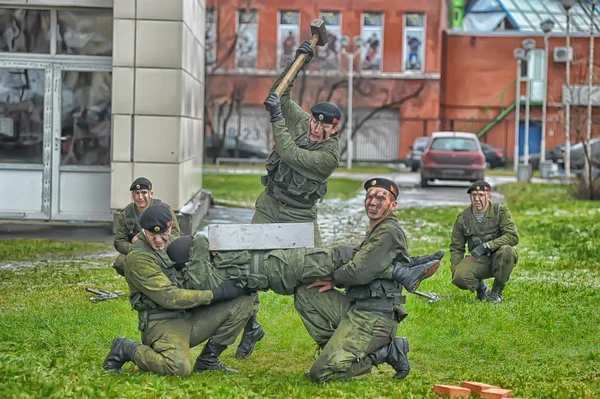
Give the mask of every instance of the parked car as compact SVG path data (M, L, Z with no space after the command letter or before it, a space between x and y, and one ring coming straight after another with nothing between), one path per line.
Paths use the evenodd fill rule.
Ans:
M493 147L489 145L484 143L480 143L481 148L485 156L488 169L500 168L504 168L506 165L506 159L501 149Z
M585 165L585 161L584 144L580 142L575 143L571 143L570 150L570 159L571 169L578 170L583 169ZM564 144L560 144L546 151L546 160L559 164L559 168L564 169L565 159L566 157ZM593 167L596 168L600 167L600 138L595 138L590 140L591 152L591 159ZM539 170L540 154L536 153L537 154L530 154L529 161L533 170ZM520 162L524 161L523 156L520 156Z
M484 179L486 167L486 160L478 139L476 135L472 133L460 132L434 132L421 158L421 187L427 187L430 181L435 179L444 180L476 181Z
M266 159L270 152L265 148L252 145L236 137L226 136L224 144L225 152L227 157L251 158ZM205 145L206 153L206 157L213 158L216 156L217 149L216 147L217 143L213 135L207 135Z
M407 156L405 160L405 165L409 168L414 172L420 169L421 158L422 154L425 149L430 138L428 137L419 137L415 139L415 140L412 146L408 147L412 150Z
M547 150L545 157L547 161L551 161L558 164L560 168L564 168L564 164L565 150L564 152L565 144L560 144ZM539 170L540 157L540 153L534 153L529 155L529 162L532 166L532 170ZM524 162L524 157L520 155L519 159L521 163ZM571 143L571 147L576 144L577 143Z

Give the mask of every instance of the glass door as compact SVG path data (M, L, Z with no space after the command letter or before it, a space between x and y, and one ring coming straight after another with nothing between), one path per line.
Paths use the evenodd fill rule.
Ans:
M51 162L52 156L50 149L52 144L52 72L49 64L33 62L0 61L0 194L0 218L37 219L49 219L50 213Z
M111 182L110 169L111 147L111 99L112 69L111 65L86 65L70 63L55 63L53 69L53 80L54 110L53 132L54 144L53 151L52 218L59 220L108 221L112 220L110 205L110 186Z

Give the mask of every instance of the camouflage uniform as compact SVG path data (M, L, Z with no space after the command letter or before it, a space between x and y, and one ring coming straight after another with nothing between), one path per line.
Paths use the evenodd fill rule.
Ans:
M315 382L322 382L335 379L342 380L370 372L373 365L381 363L373 358L374 353L390 343L396 335L398 323L407 316L401 286L395 281L382 278L395 260L405 263L410 262L405 236L395 215L390 214L371 230L357 249L353 259L332 274L334 284L345 287L346 293L335 290L320 293L318 287L307 290L305 286L296 288L295 305L309 333L323 350L321 354L311 368L309 374L310 379Z
M272 124L275 147L266 161L267 174L260 179L266 190L258 197L255 205L256 210L251 223L313 222L315 227L315 247L322 247L322 240L318 229L316 203L322 200L327 191L327 180L339 165L340 161L339 139L337 134L330 136L328 140L314 144L307 139L310 115L289 97L293 86L293 81L281 97L281 107L285 119ZM272 86L271 93L275 90L285 75L287 68Z
M489 202L489 205L481 222L477 221L471 205L459 214L453 227L450 247L451 257L451 267L453 278L452 283L462 289L475 291L483 279L494 277L495 283L503 287L509 281L510 275L518 260L518 256L514 247L518 244L519 236L515 222L508 208L502 205ZM465 243L470 251L484 243L488 244L490 253L479 258L465 257Z
M117 231L114 240L114 247L120 254L114 262L113 267L119 274L124 275L124 266L126 257L133 245L131 241L134 237L142 231L140 224L140 214L135 203L130 203L127 207L122 210L119 215ZM181 237L181 229L174 211L170 208L172 214L173 222L171 234L173 238ZM161 200L153 198L151 201L150 206L163 203Z
M270 289L281 295L292 295L296 287L330 275L337 269L352 259L354 248L341 246L331 249L313 248L261 251L218 252L213 258L208 249L208 239L202 235L196 235L193 240L189 261L176 277L178 285L184 288L202 290L213 289L221 284L226 280L233 279L238 281L250 291L262 291ZM391 278L391 271L385 270L387 278Z
M140 369L163 375L177 374L184 377L192 373L189 356L191 348L210 338L215 343L222 346L230 345L241 331L252 313L252 299L246 295L229 301L210 304L213 296L210 290L189 290L178 288L174 283L176 271L165 251L155 251L149 244L145 236L141 235L128 255L125 264L125 276L130 289L130 301L133 308L138 311L139 325L143 344L136 349L132 360Z

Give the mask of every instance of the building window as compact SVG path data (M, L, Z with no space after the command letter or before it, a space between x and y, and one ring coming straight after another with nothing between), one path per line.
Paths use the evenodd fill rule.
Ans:
M278 68L280 69L285 67L287 63L293 61L295 57L295 51L299 44L299 34L300 16L298 11L285 11L283 10L279 12L278 28L278 44L279 42L278 51Z
M424 72L424 56L425 34L425 15L418 13L405 14L404 29L404 71L411 72Z
M340 49L341 27L341 14L337 11L324 11L320 13L320 18L324 21L327 30L328 42L325 46L316 48L314 61L310 62L315 65L315 69L320 70L339 70L340 66L340 60L341 54Z
M243 9L238 11L236 58L236 64L238 68L257 68L257 57L258 53L257 49L258 39L258 14L257 10Z
M364 41L362 53L362 69L367 70L382 71L382 66L383 26L383 13L363 13L362 18L361 35Z
M217 24L216 9L212 8L206 10L205 42L205 64L207 69L211 70L216 67L217 49Z
M103 10L57 11L57 54L83 55L96 56L112 56L113 34L113 11L104 9Z
M0 52L35 53L50 53L50 11L43 10L21 9L0 9Z

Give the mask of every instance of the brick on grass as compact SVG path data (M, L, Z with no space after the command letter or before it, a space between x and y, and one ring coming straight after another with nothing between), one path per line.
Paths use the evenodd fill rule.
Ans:
M470 389L473 393L477 395L481 395L481 391L492 388L498 388L500 387L496 386L479 382L465 381L463 381L460 386Z
M512 390L499 388L488 388L490 389L483 390L480 395L481 398L488 399L499 399L510 398L510 396L512 392Z
M443 396L451 398L462 397L470 397L471 393L470 389L458 386L438 384L434 384L434 392L436 395Z

